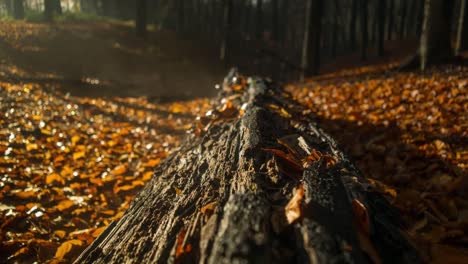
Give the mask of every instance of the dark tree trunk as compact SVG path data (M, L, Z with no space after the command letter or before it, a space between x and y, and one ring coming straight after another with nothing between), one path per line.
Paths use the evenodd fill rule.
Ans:
M331 54L332 58L335 58L337 54L338 39L339 21L340 14L339 13L339 5L338 0L333 0L334 15L333 20L332 31L331 50Z
M426 0L425 5L425 10L423 26L420 44L420 67L422 70L426 69L429 64L435 63L453 56L453 52L451 46L451 22L454 0Z
M185 16L185 1L187 0L176 0L177 2L177 31L180 33L185 33L186 29Z
M271 5L272 3L272 37L275 43L278 43L279 41L280 36L279 35L279 4L278 0L272 0Z
M231 33L232 25L233 0L223 0L224 9L223 16L223 34L220 51L220 60L225 62L228 63L228 57L230 50L229 48L231 41L230 42L232 31Z
M360 0L361 8L361 59L366 61L367 57L368 37L368 0Z
M315 125L310 116L285 91L273 86L266 86L262 80L254 79L249 88L237 93L231 91L232 83L245 83L244 77L231 75L223 85L224 89L215 106L221 108L223 98L230 96L233 106L216 114L217 118L204 118L197 126L201 134L189 134L182 146L157 168L153 177L120 220L112 223L82 254L74 263L370 263L380 263L383 259L396 263L421 263L418 255L402 234L395 211L382 196L369 188L369 183L338 148L336 142ZM237 110L243 104L244 115L237 116ZM296 159L309 159L303 164L297 163Z
M394 24L394 11L395 1L397 0L388 0L389 2L389 6L388 13L387 18L388 16L387 22L388 20L387 27L387 40L391 40L392 39Z
M137 0L136 3L136 14L135 23L137 36L141 37L142 38L146 38L147 34L147 0Z
M44 15L45 19L47 22L51 22L53 21L54 11L54 0L44 0Z
M457 39L456 44L456 54L458 54L462 51L468 50L468 2L465 0L461 0L460 11L458 19Z
M262 39L263 31L264 30L263 25L263 0L257 0L256 10L256 14L255 19L256 17L256 35L257 39Z
M63 12L61 4L61 0L54 0L54 10L57 15L61 15Z
M405 33L406 27L405 29L406 24L407 10L407 0L401 0L400 3L400 17L399 26L398 30L399 38L402 39L405 37Z
M287 46L288 38L288 33L287 35L288 30L289 16L289 9L290 5L289 1L291 0L282 0L281 5L281 13L282 21L281 26L280 37L282 40L282 46L285 47Z
M312 8L311 12L309 30L308 53L308 57L307 62L308 60L307 75L310 76L316 75L319 73L320 63L320 49L322 33L322 21L324 6L323 0L312 0Z
M356 42L357 29L356 31L357 23L357 15L359 3L360 0L352 0L352 5L350 22L349 27L350 25L349 32L349 40L351 48L353 51L356 50L357 45L356 44L357 40Z
M386 16L385 18L386 8L386 0L378 0L377 7L378 24L377 43L377 52L379 56L384 56L385 50L384 51L385 32Z
M14 18L19 20L24 19L24 1L22 0L14 0Z

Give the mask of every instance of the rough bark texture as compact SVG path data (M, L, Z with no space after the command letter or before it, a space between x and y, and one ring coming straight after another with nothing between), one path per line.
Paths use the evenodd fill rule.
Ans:
M258 79L251 79L248 86L239 92L227 91L239 86L231 85L244 79L233 72L225 79L224 89L216 100L218 106L224 98L245 110L238 116L227 114L227 110L201 119L201 134L195 133L189 134L181 147L156 169L154 176L121 219L113 223L82 253L75 263L175 263L185 262L216 263L367 263L371 259L388 263L419 263L419 258L398 227L398 222L395 212L380 195L369 189L369 185L350 161L337 147L336 142L314 124L312 117L287 93L271 84ZM302 159L314 150L320 151L323 157L299 169L270 149L289 151ZM352 204L359 200L367 209L369 242L365 247L359 230ZM303 195L297 202L300 206L300 217L288 225L285 213L288 202L301 191ZM325 163L327 154L337 162L332 165ZM369 246L375 249L374 253L369 253Z

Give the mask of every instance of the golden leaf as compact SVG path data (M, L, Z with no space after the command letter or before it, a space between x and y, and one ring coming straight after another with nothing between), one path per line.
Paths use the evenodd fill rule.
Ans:
M72 250L74 246L82 246L83 244L83 242L79 240L73 239L75 240L70 240L63 243L58 247L56 252L55 254L55 258L61 260L65 258L68 253Z

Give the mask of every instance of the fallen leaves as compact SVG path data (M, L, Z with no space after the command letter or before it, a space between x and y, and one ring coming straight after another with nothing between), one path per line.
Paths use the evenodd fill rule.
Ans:
M154 170L184 136L187 125L194 121L192 114L204 112L211 107L206 99L155 105L146 98L98 98L74 97L61 93L59 88L30 83L24 84L13 84L0 81L0 172L2 179L0 186L0 259L23 262L46 262L53 258L72 261L85 246L89 245L110 222L121 217L132 199L153 176Z
M459 252L468 238L467 219L468 205L467 201L468 179L466 172L468 165L468 155L466 141L468 126L466 118L467 96L466 66L443 66L420 73L412 72L393 72L381 73L382 68L370 66L353 70L348 70L319 77L306 83L305 87L291 85L288 89L299 102L315 115L319 125L336 139L354 159L362 173L368 178L373 189L385 195L400 212L412 238L427 258L435 256L438 248L448 248L446 252ZM315 155L310 157L312 161L318 159Z

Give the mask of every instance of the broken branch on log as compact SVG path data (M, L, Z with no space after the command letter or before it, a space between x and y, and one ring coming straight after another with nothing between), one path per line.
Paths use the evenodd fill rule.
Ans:
M226 77L222 90L214 103L214 110L199 118L179 149L157 168L153 177L120 220L111 224L81 255L75 263L155 263L172 262L229 263L273 263L291 262L310 263L418 263L422 261L399 227L398 214L380 194L372 190L369 183L347 157L339 150L335 141L315 125L311 116L287 93L269 82L256 78L246 78L233 71Z

